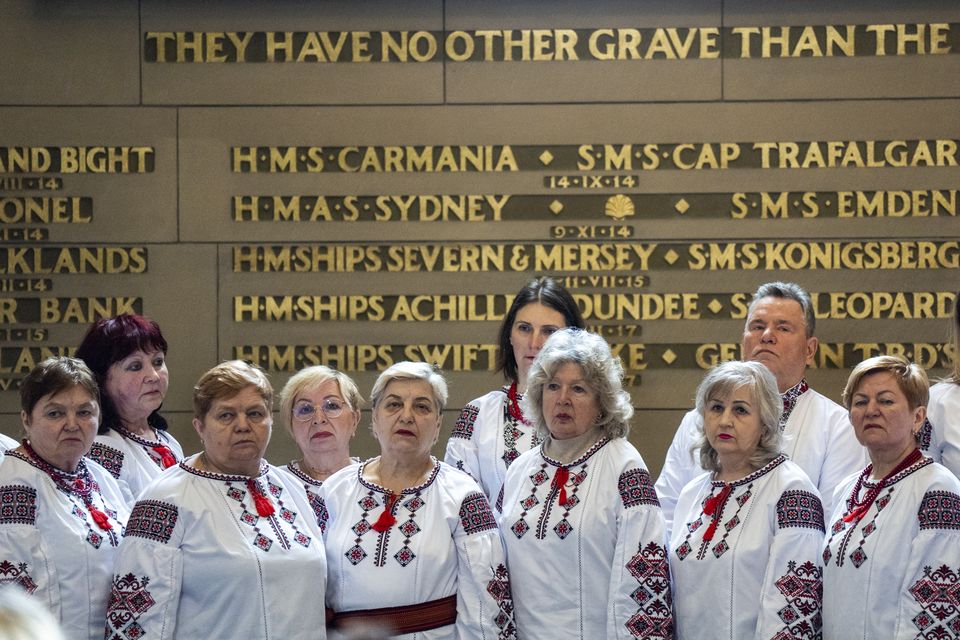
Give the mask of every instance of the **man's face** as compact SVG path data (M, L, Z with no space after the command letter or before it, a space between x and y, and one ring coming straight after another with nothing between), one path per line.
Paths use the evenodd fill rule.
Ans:
M775 375L781 393L798 383L803 376L807 364L811 362L818 343L815 337L806 338L806 324L801 305L794 300L769 296L756 301L748 316L741 343L743 359L762 363Z

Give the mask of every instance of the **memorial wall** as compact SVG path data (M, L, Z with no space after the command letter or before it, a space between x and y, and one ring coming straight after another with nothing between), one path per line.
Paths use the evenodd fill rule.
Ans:
M435 362L446 372L452 392L438 454L462 404L502 383L493 370L496 331L516 291L535 274L555 275L573 292L591 328L606 337L623 360L637 412L631 437L655 473L705 368L737 355L746 309L756 285L779 278L799 282L814 295L821 345L808 376L812 386L836 400L853 365L876 353L903 353L939 377L951 363L949 317L960 283L960 54L960 5L954 2L806 2L800 11L772 1L568 2L71 2L9 0L0 8L0 432L19 436L17 381L44 356L73 352L89 323L106 314L140 312L158 320L168 340L171 384L163 411L187 451L198 447L190 425L192 385L202 372L223 358L248 358L266 368L278 390L294 371L316 363L348 371L366 395L380 370L403 358ZM294 446L278 424L268 457L277 464L294 457ZM373 439L361 428L355 452L374 454Z

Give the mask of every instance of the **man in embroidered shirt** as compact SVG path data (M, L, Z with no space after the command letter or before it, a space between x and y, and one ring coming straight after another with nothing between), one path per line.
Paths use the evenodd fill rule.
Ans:
M775 375L784 403L784 410L780 425L785 437L784 452L805 471L821 493L825 517L829 520L834 506L833 491L844 478L867 465L866 452L856 439L845 410L841 406L810 388L804 378L806 366L811 362L818 346L812 302L806 291L795 283L773 282L759 286L749 308L741 343L741 359L761 362ZM676 433L655 486L667 524L668 531L672 530L673 513L679 493L689 481L703 472L698 463L698 453L691 451L700 436L701 418L693 409L685 415Z

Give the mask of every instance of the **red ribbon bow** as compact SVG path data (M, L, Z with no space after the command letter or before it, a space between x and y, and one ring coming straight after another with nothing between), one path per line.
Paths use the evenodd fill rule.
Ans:
M177 464L177 461L171 450L165 445L160 444L152 447L153 451L157 453L161 456L161 464L164 470Z
M252 478L247 480L247 486L254 499L256 509L259 516L264 517L273 515L275 511L273 506L265 494L261 492L255 481Z
M565 467L558 467L558 468L551 484L552 488L559 488L558 505L562 507L567 507L567 496L565 486L569 478L569 470Z
M727 483L717 496L711 496L704 504L703 511L705 515L712 516L710 524L704 534L703 540L708 542L713 539L724 505L732 492L733 486Z
M387 496L385 504L385 509L376 522L371 526L375 531L382 533L390 529L396 522L396 518L392 515L392 511L396 503L399 499L400 495L391 493Z

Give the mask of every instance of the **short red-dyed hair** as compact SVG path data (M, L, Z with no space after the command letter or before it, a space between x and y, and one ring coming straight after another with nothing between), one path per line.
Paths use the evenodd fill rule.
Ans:
M130 314L123 314L116 316L102 319L91 325L75 354L77 358L81 359L93 373L100 388L104 390L101 397L101 421L99 433L104 433L119 420L114 405L105 390L107 372L113 364L125 358L135 351L141 350L146 352L159 351L167 353L168 345L157 323L145 316ZM167 425L165 420L155 411L147 420L154 428L165 429Z

